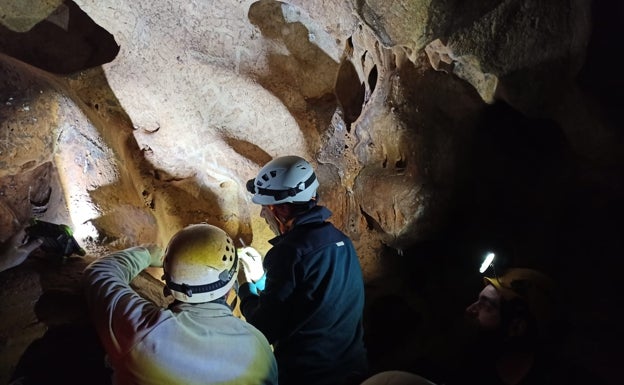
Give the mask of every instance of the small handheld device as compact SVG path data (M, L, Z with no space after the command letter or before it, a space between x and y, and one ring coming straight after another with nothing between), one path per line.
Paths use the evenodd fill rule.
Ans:
M78 243L73 236L73 232L71 228L64 224L57 224L40 220L35 218L31 218L29 226L25 228L26 234L30 237L42 238L43 242L40 247L44 252L55 255L65 257L75 254L82 256L86 255L85 251Z
M243 239L242 238L241 236L239 239L239 240L242 246L242 248L248 247L247 246ZM249 255L252 259L253 260L255 261L255 256L251 255Z

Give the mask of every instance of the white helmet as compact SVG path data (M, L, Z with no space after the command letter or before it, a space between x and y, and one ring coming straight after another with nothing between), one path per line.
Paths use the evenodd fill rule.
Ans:
M233 243L229 236L220 228L207 224L196 224L185 227L173 236L166 249L163 263L164 277L167 287L175 299L189 303L196 303L209 302L220 298L227 294L235 282L238 268L238 257Z
M269 205L285 203L301 203L310 201L316 197L316 191L319 185L313 168L309 162L302 158L297 156L284 156L275 159L266 164L259 172L256 178L248 181L246 186L248 191L253 194L252 201L257 204L264 205Z

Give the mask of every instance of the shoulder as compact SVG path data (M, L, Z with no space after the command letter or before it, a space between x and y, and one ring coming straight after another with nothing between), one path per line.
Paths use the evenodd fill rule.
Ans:
M278 245L280 249L285 249L296 250L299 255L306 255L314 252L322 248L339 242L348 240L349 239L330 222L317 222L299 225L295 227L288 233L284 237L283 241Z

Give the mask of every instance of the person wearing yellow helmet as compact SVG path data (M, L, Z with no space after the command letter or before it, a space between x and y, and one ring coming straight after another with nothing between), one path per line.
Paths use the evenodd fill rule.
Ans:
M234 316L226 300L236 281L238 265L238 256L231 239L223 230L209 224L196 224L185 227L172 237L164 253L159 246L151 244L115 252L93 262L85 269L83 277L84 288L92 319L113 369L114 384L178 384L182 385L217 384L277 384L277 364L268 341L260 331L246 322ZM165 309L140 296L130 285L131 280L149 266L163 267L166 291L174 297L173 303Z
M560 298L556 284L549 276L538 270L527 268L510 268L503 271L501 275L494 273L483 277L484 286L475 302L469 305L465 312L468 325L472 325L477 332L477 337L464 353L465 356L458 360L461 364L446 383L449 385L471 383L486 385L579 384L603 384L602 380L582 366L562 354L560 329L564 327L561 316Z
M524 337L539 338L546 338L552 325L556 305L555 284L548 276L537 270L525 268L510 268L502 276L484 277L484 287L479 296L478 300L466 308L467 315L476 320L482 330L491 330L504 325L518 330L508 330L513 336L521 333Z
M327 220L332 214L327 208L318 204L317 188L319 184L311 164L299 156L283 156L268 162L247 185L253 202L262 206L261 215L277 236L270 241L272 247L263 259L257 251L249 247L242 249L239 297L241 301L241 311L247 320L263 332L273 345L278 364L280 385L310 385L340 384L367 373L367 359L363 339L362 321L364 301L364 284L358 257L350 239Z

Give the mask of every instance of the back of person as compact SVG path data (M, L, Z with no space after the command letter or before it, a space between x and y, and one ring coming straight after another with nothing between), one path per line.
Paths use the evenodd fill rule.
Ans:
M286 307L288 314L282 314L286 321L285 334L278 335L275 345L275 353L280 369L280 384L312 384L339 383L351 373L362 372L366 369L366 356L360 324L364 305L364 289L359 262L351 241L329 222L297 225L266 256L265 262L268 269L279 268L293 269L295 276L295 287Z
M319 205L317 190L319 182L311 164L301 157L292 155L274 159L261 168L257 176L246 183L247 190L252 194L252 202L262 206L260 215L277 237L270 240L272 246L263 260L258 252L248 247L241 251L242 281L239 291L242 313L248 321L262 331L274 348L279 370L280 385L325 385L342 384L367 372L367 359L363 339L362 321L364 301L364 287L362 273L354 247L348 237L326 220L332 215L329 209Z
M466 325L474 331L473 338L462 351L463 356L459 358L456 372L450 371L448 384L478 383L484 385L539 385L546 384L553 385L602 384L602 380L567 356L562 354L565 350L560 329L564 327L556 283L547 275L540 271L528 268L518 268L498 269L490 263L491 275L483 277L484 286L475 302L466 308Z
M163 310L161 315L154 315L153 320L158 320L158 325L152 328L125 353L115 357L115 384L182 384L186 385L203 384L266 384L260 379L270 378L268 370L272 365L270 358L272 353L266 341L259 331L233 315L226 305L208 303L196 305L179 304L170 311Z
M162 250L155 245L136 247L112 253L93 262L85 269L83 280L86 298L94 325L112 367L114 383L121 385L197 385L201 384L264 385L277 384L277 364L270 345L264 335L253 326L234 316L231 307L227 305L226 299L234 284L238 267L238 258L231 240L223 230L206 224L188 226L174 235L162 260ZM163 266L165 290L176 299L166 310L142 297L130 287L130 281L148 266Z

